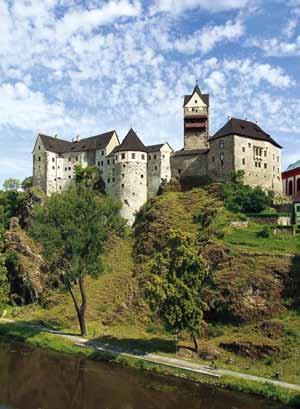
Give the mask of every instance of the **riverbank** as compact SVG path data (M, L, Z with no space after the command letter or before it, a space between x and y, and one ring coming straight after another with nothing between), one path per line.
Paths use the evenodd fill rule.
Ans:
M43 327L26 325L26 323L8 322L0 324L0 336L2 340L23 342L35 347L42 348L71 355L82 356L89 360L107 362L114 364L139 370L150 371L170 376L174 376L188 379L194 382L198 382L213 385L217 387L226 388L236 391L240 391L265 397L285 404L296 408L300 408L300 392L282 387L271 383L273 381L266 382L262 382L226 375L219 377L213 376L209 373L205 374L173 366L163 364L158 362L152 362L143 358L143 354L139 356L129 354L124 354L102 348L98 348L91 343L82 343L80 337L75 337L71 334L47 333Z

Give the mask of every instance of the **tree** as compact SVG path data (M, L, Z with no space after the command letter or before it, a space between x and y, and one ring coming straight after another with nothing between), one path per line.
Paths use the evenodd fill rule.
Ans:
M122 235L125 223L119 215L120 204L111 198L98 194L82 185L77 185L62 193L53 195L42 205L36 207L34 220L32 221L30 231L33 237L42 244L45 256L54 267L62 272L62 279L72 299L77 315L82 336L87 335L85 316L87 305L87 299L85 289L85 277L89 275L94 278L98 277L103 271L103 267L101 258L105 250L105 244L112 231ZM80 299L74 290L78 284Z
M5 191L18 191L20 188L21 184L19 180L14 178L9 178L3 182L3 187Z
M21 184L21 188L25 191L26 191L32 187L33 185L33 177L26 177L22 182Z
M202 258L198 254L192 235L185 235L178 232L173 232L170 237L169 243L163 252L156 256L153 262L149 279L146 284L146 295L149 300L152 310L158 314L161 319L165 322L167 328L177 332L185 331L189 332L193 339L197 354L199 350L199 339L201 331L201 324L203 317L203 312L205 305L202 299L202 290L204 281L208 274L206 266Z

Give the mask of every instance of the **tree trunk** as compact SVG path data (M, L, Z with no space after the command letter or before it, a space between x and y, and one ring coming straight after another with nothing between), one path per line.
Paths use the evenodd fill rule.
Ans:
M74 305L77 315L80 327L80 330L81 336L86 336L87 334L86 326L85 321L85 315L87 303L86 300L83 277L82 276L79 280L79 285L82 303L81 302L81 306L79 306L76 298L69 280L65 277L65 284L70 294L73 301Z
M197 337L193 334L192 335L192 336L194 344L194 349L197 354L199 353L199 341Z
M87 305L87 301L86 297L84 283L84 279L82 275L79 280L79 285L82 303L81 302L80 313L80 317L79 319L81 332L81 336L86 336L87 334L87 332L85 320L85 316Z

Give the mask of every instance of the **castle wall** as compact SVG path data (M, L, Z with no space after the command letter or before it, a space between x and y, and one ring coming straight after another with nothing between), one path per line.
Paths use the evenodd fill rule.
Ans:
M171 173L170 158L172 150L167 143L159 150L154 152L148 153L147 177L148 187L148 198L155 197L163 180L169 182L171 178Z
M185 105L184 110L184 150L203 149L207 149L209 146L208 137L209 139L209 108L199 96L196 92L195 92L189 102ZM206 118L207 126L205 130L200 129L202 128L194 129L195 128L190 129L186 127L186 121L199 117L200 116L205 116Z
M282 193L281 162L281 149L266 141L255 140L235 135L234 138L234 148L235 170L245 170L245 183L254 186L258 185L267 190L272 190L278 193Z
M182 177L191 176L206 176L208 172L207 169L207 153L188 154L184 154L184 150L182 155L178 153L172 156L171 157L171 170L172 178L179 179Z
M40 187L45 193L46 191L47 179L47 158L45 149L40 137L38 137L35 146L33 153L33 186Z
M225 181L229 179L231 172L235 171L234 152L234 145L235 141L233 136L226 136L225 138L213 140L210 140L210 149L208 155L208 176L212 179L216 181Z
M130 151L120 152L114 155L110 155L107 159L109 162L104 170L104 179L107 193L112 195L119 199L122 204L121 215L132 225L135 219L135 213L147 202L147 153Z

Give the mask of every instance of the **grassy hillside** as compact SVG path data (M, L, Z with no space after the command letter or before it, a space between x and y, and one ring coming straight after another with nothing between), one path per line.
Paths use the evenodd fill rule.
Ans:
M251 222L247 229L235 229L230 225L231 221L239 220L241 216L225 211L213 185L208 189L196 189L186 192L169 192L148 202L139 214L132 236L124 239L115 239L108 243L105 259L105 273L96 280L88 279L86 283L88 302L87 318L90 337L127 348L135 348L167 354L175 354L175 338L166 332L156 318L151 314L143 297L141 283L147 276L147 270L152 257L166 247L171 230L177 230L194 235L197 239L198 250L207 261L211 272L205 288L205 298L208 308L205 316L206 324L203 328L201 359L217 357L220 366L270 376L279 370L285 380L300 383L300 352L298 348L300 340L300 318L297 308L300 300L299 259L296 255L300 244L299 237L284 235L259 238L256 234L264 227ZM68 294L59 289L49 291L44 295L43 306L37 304L14 308L11 315L20 320L39 322L73 332L78 330L74 309ZM178 345L190 346L190 340L183 335ZM185 352L180 347L180 354Z

